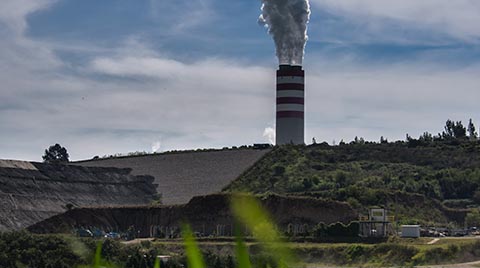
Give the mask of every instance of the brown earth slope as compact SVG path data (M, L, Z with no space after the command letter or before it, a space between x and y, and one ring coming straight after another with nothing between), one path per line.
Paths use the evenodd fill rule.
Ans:
M31 232L40 233L56 233L71 232L73 228L97 228L107 231L114 231L125 232L132 225L141 237L172 235L178 234L179 227L182 222L188 222L194 230L205 235L232 235L233 220L230 210L229 195L218 194L207 196L195 197L188 204L172 206L152 207L97 208L82 208L71 210L63 214L55 216L28 228ZM321 222L329 224L337 221L348 223L358 217L355 211L346 203L312 198L286 197L274 195L270 195L261 199L262 204L271 214L275 222L284 230L291 223L293 231L300 232L307 225L309 229Z
M83 161L74 163L75 165L88 166L98 166L124 168L131 168L134 175L150 175L155 177L155 183L158 185L157 192L162 195L162 201L164 205L184 204L188 202L192 197L220 192L222 188L228 185L245 171L252 166L271 150L240 149L238 150L204 151L205 152L181 152L128 157L112 158Z
M52 216L65 212L69 206L77 207L107 205L113 206L130 205L143 205L151 203L156 194L152 176L132 176L129 169L105 168L92 168L63 165L57 165L7 160L0 160L0 231L21 229Z

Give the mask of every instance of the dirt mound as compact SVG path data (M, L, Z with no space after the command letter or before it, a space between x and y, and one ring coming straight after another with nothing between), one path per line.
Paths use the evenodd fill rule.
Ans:
M0 158L0 168L16 168L30 170L36 170L36 168L32 163L23 161L11 160L1 160Z
M212 234L221 235L231 235L233 230L233 220L230 210L229 195L217 194L205 196L195 197L188 204L174 206L152 207L97 208L85 208L75 209L53 217L28 228L31 232L42 233L54 233L71 232L73 228L83 227L96 228L106 231L126 232L132 225L141 237L174 235L178 233L181 222L185 221L189 223L195 231L207 236ZM347 223L357 218L355 211L346 203L310 198L299 198L270 195L261 199L262 203L271 214L275 222L284 229L289 225L295 230L307 227L312 227L320 222L331 223L339 221Z
M149 204L156 196L155 187L152 177L131 175L129 169L106 168L92 168L64 165L60 165L4 160L0 160L0 231L21 229L57 214L65 212L68 208L88 206L111 205L142 205Z
M162 195L162 202L167 205L184 204L188 202L192 197L211 194L219 192L226 186L238 177L245 171L252 166L271 150L245 149L231 150L168 153L139 156L99 159L74 163L75 165L88 166L96 166L126 168L131 168L134 175L150 175L155 177L155 183L158 184L157 192Z

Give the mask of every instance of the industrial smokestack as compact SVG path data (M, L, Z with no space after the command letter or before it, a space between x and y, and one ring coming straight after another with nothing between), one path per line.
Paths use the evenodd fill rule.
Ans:
M301 66L287 65L280 65L277 74L276 124L276 145L293 144L304 144L304 128L305 124L304 117L304 99L305 95L304 86L304 72Z
M304 144L304 129L305 123L304 119L305 115L304 102L304 72L301 66L303 62L305 46L308 38L307 33L307 27L310 16L310 7L309 0L262 0L262 13L259 18L259 22L264 25L272 36L275 43L277 56L280 64L277 73L276 140L276 145L289 144Z

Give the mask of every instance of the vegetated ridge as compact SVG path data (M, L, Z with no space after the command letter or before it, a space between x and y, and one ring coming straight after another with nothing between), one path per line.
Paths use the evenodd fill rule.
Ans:
M408 136L406 141L389 142L382 138L381 143L369 142L357 138L349 144L342 142L337 146L330 146L326 143L307 146L295 146L291 145L276 147L270 153L223 190L227 192L240 191L256 193L270 192L287 194L319 197L348 202L361 213L367 214L367 207L379 206L387 208L392 216L396 215L400 223L417 223L430 224L434 222L446 224L450 222L463 223L469 208L477 207L480 203L480 145L473 124L469 128L470 135L466 135L467 130L460 123L448 120L443 133L435 136L425 132L418 140Z
M155 186L153 182L153 177L147 176L132 176L129 169L105 168L93 168L56 164L51 164L6 160L0 160L0 231L15 230L21 229L35 223L73 208L89 206L142 205L149 204L156 198Z

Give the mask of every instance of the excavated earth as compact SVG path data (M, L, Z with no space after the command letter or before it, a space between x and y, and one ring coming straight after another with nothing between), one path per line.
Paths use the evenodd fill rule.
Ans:
M235 150L204 151L194 152L179 152L127 157L100 159L77 162L72 164L83 166L95 166L125 168L131 168L134 175L152 175L155 179L154 183L158 184L157 192L162 195L162 203L166 205L185 204L195 196L207 195L219 192L253 165L271 150L269 149L260 150L258 149L239 149Z
M150 176L133 176L130 169L73 166L67 165L58 165L10 160L0 160L0 231L15 230L21 229L53 216L64 212L73 207L107 206L144 205L152 203L156 196L156 186L153 182L154 178Z
M70 233L76 228L100 229L106 231L126 232L132 225L139 237L178 235L180 224L187 221L196 232L206 236L211 235L232 235L233 229L233 218L230 208L230 196L223 194L215 194L206 196L195 197L189 203L182 205L154 207L150 206L130 207L114 207L82 208L74 209L53 217L29 227L28 230L37 233ZM336 222L348 223L358 217L357 213L346 203L320 199L297 197L287 197L275 195L270 195L261 199L262 204L271 215L276 224L285 230L289 225L293 232L301 233L319 223L323 222L328 224Z

